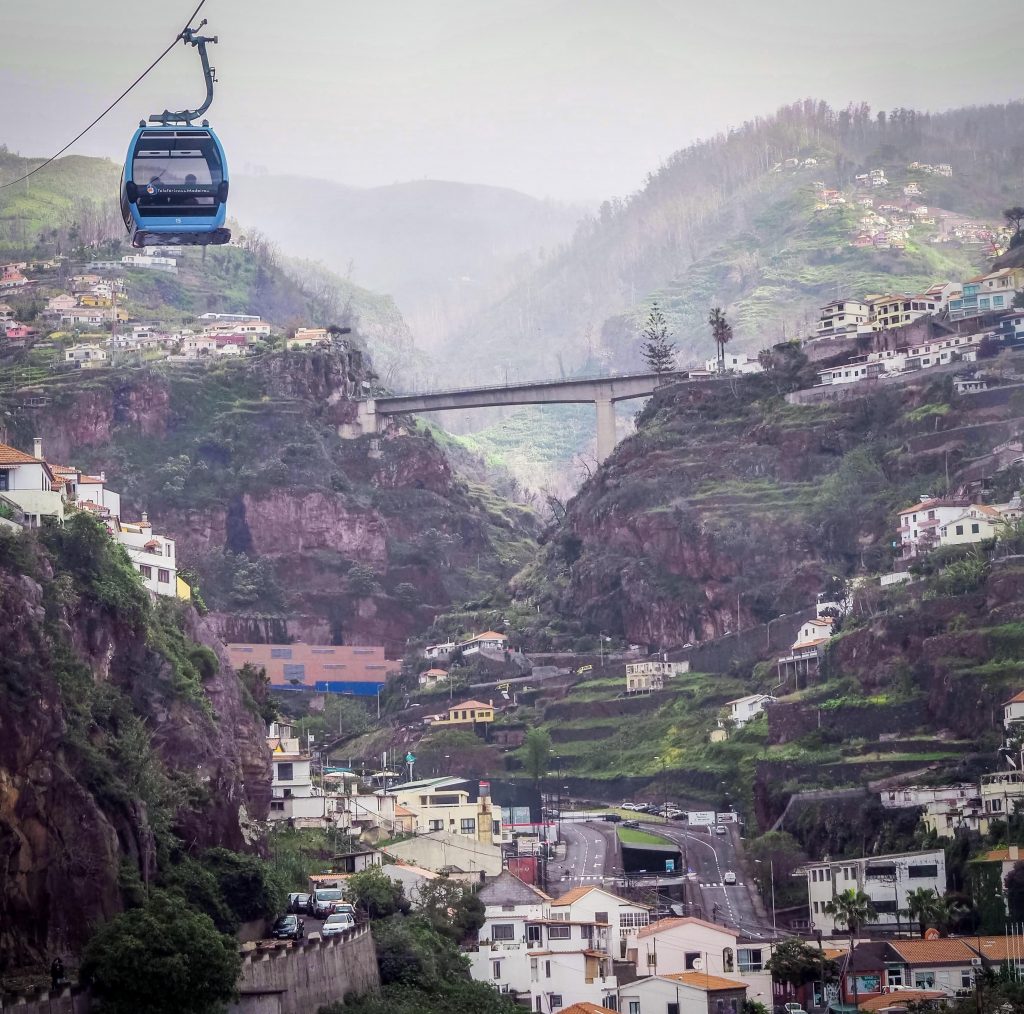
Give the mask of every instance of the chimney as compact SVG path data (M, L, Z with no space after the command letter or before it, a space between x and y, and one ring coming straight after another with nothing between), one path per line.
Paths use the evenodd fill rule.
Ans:
M148 517L148 513L144 511L141 515L140 527L150 527Z
M42 459L42 437L35 437L33 440L33 458Z

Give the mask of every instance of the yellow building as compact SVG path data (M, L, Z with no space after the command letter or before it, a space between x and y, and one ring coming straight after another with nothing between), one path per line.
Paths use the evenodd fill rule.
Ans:
M494 721L494 709L492 705L473 700L468 700L449 708L447 715L434 717L431 726L455 726L464 725L489 724Z
M400 809L413 815L416 833L443 832L465 836L485 844L497 844L502 840L501 813L500 806L492 806L487 782L476 783L460 777L434 777L389 787L387 792L396 798L396 815ZM470 785L477 786L476 798L470 790Z

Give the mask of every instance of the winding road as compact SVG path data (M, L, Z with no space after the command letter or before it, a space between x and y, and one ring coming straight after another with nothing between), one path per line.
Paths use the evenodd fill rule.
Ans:
M765 919L757 888L738 854L735 837L739 830L728 824L726 834L720 836L705 830L689 829L686 825L670 823L641 823L642 829L662 836L677 845L688 863L686 894L694 915L731 926L750 938L771 937L771 921ZM612 890L623 882L622 856L615 824L594 819L586 822L562 822L560 832L565 848L565 858L548 862L548 886L552 894L562 894L575 887L606 884ZM650 880L660 885L679 884L681 878L667 876ZM737 884L724 885L724 874L730 870L736 874Z

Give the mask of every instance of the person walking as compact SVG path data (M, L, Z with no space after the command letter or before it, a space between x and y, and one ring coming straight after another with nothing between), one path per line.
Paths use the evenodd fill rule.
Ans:
M62 960L59 955L53 960L50 967L51 985L52 992L56 992L60 988L63 983L65 972L65 967Z

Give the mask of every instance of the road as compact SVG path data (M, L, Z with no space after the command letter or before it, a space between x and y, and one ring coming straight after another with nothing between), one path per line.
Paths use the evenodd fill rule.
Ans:
M621 854L614 824L600 822L578 823L562 822L560 826L561 841L565 844L565 859L548 861L548 883L551 894L561 894L575 887L602 884L606 878L610 880L621 876L622 870Z
M737 854L734 836L739 832L732 825L726 825L727 833L722 836L696 830L688 830L683 824L641 824L645 830L662 835L680 846L688 864L688 896L701 910L693 913L709 920L725 923L752 937L771 937L771 928L760 914L755 900L758 896L757 886L749 878ZM737 875L737 884L724 885L723 877L728 870Z

